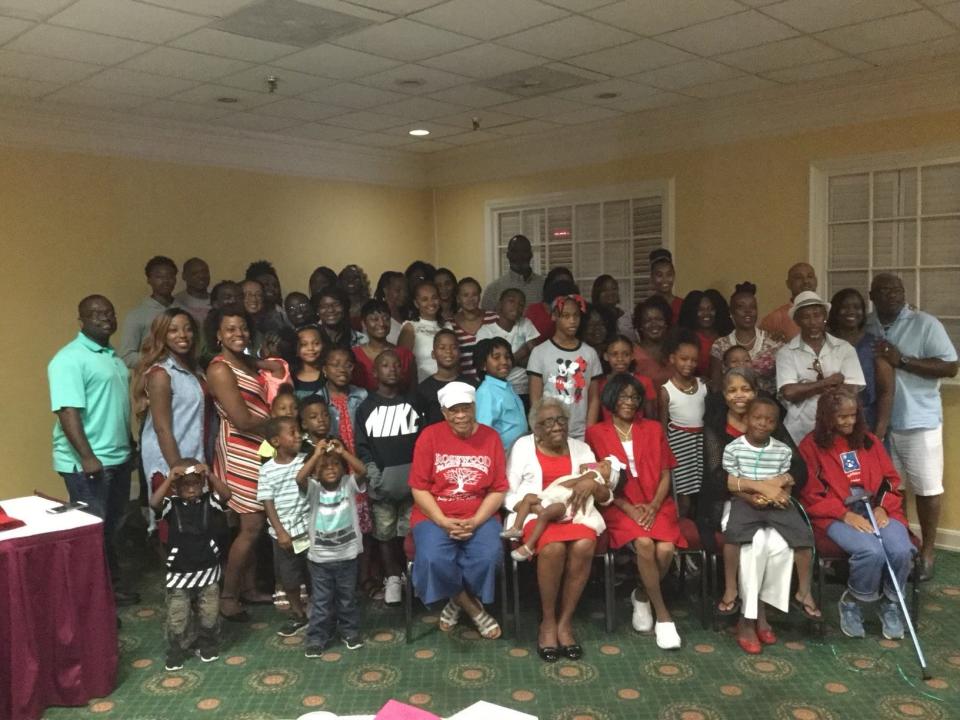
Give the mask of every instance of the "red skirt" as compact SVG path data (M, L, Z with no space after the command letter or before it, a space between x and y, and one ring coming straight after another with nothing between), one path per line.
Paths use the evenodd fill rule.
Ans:
M687 547L687 543L680 531L675 503L668 497L661 506L656 516L652 527L647 530L631 519L620 509L612 505L601 510L607 527L611 548L617 549L639 538L650 538L656 541L673 543L676 547L683 548Z
M557 542L570 542L581 539L596 539L597 535L592 528L571 522L563 523L554 522L549 524L538 541L535 549L538 554L546 544ZM523 542L527 543L536 523L535 517L524 524L523 531Z

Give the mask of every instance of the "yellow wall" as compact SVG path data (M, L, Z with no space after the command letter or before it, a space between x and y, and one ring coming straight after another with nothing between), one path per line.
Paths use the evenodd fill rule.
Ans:
M51 471L50 436L53 421L46 384L46 365L54 353L77 333L76 304L85 294L103 293L113 301L120 317L149 293L143 274L144 261L154 254L166 254L180 263L195 254L208 260L214 280L240 278L248 262L267 257L275 263L285 292L305 288L312 268L323 263L337 269L351 261L363 265L374 284L381 270L405 267L413 257L432 258L434 251L430 192L351 183L338 183L214 168L194 167L136 160L0 149L0 237L4 251L3 334L8 343L3 362L5 397L0 418L0 455L5 459L0 498L26 494L37 488L63 495L62 480Z
M665 178L675 178L675 248L678 261L678 289L682 292L695 288L716 287L727 293L736 282L749 279L758 284L761 308L764 312L785 301L784 278L789 264L808 257L808 178L811 161L870 153L882 153L960 141L960 113L950 112L874 123L648 156L511 179L442 188L436 192L436 220L440 262L460 273L471 272L484 277L484 203L491 200ZM942 527L960 530L960 493L948 490L960 480L960 445L948 430L960 426L960 389L945 389L947 492Z

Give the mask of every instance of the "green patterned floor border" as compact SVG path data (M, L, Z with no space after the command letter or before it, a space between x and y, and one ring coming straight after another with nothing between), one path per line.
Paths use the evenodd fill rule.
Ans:
M119 683L114 693L80 708L50 708L44 716L50 720L96 717L144 720L207 718L218 720L282 720L320 709L340 713L372 713L393 697L445 716L481 699L533 714L544 720L605 720L643 718L670 720L832 720L859 718L890 720L949 720L960 717L960 554L939 553L936 579L922 587L920 633L934 679L922 683L910 641L887 641L879 638L879 621L867 614L868 639L854 640L842 636L836 624L836 602L840 585L828 585L825 595L826 636L813 636L804 622L793 616L773 620L780 642L757 656L747 656L737 647L729 631L702 630L695 603L682 596L671 601L685 646L677 652L658 651L652 636L636 634L629 626L629 582L619 586L617 630L605 633L599 585L590 585L576 623L586 654L582 661L545 664L535 654L536 613L531 593L525 593L524 636L484 642L474 630L461 626L449 635L437 631L437 616L417 607L414 644L406 644L403 634L403 610L370 603L364 608L365 647L355 652L335 645L320 659L303 658L303 637L282 638L274 634L284 617L272 607L252 607L253 622L243 625L225 623L220 661L208 664L190 658L181 672L164 672L163 607L159 569L146 570L137 581L145 602L121 611Z

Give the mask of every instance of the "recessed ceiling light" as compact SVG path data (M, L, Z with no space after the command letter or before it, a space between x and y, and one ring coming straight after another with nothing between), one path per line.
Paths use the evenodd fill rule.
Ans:
M602 92L595 95L595 98L604 100L609 99L613 99L619 97L621 93L613 92Z
M424 85L425 81L421 79L415 78L408 78L404 79L399 79L395 81L398 86L409 87L416 87Z
M217 98L217 102L229 104L236 103L238 102L238 98L225 96L226 97L221 97Z
M413 136L420 137L426 136L430 134L429 130L421 128L411 129L408 133Z

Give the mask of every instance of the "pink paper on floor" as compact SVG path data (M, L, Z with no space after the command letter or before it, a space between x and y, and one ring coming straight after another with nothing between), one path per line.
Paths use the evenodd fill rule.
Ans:
M409 705L393 700L389 700L377 713L374 720L442 720L438 716L431 713Z

